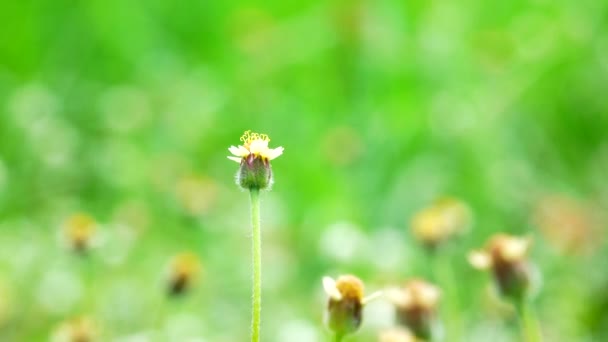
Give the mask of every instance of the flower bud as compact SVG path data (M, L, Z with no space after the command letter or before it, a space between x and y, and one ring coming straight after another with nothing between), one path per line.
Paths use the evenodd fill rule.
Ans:
M241 162L239 171L237 175L237 182L243 189L252 190L256 189L261 190L269 188L272 183L272 173L270 163L266 160L264 160L260 157L256 157L253 155L249 155Z
M484 270L489 269L492 273L497 287L501 295L517 302L523 300L529 291L531 283L531 274L530 265L527 260L527 255L531 241L530 239L502 234L496 234L489 242L484 251L474 251L469 254L469 261L475 268Z
M327 311L327 326L335 333L343 336L355 332L361 324L362 320L362 315L364 287L360 279L351 275L345 275L339 277L332 285L333 279L329 278L324 278L324 287L329 296Z
M323 283L324 289L329 298L327 308L326 323L330 330L339 336L345 336L353 333L358 330L362 322L363 316L363 307L371 300L378 297L379 293L375 293L368 297L364 298L364 285L360 279L352 275L342 275L335 280L329 277L323 277Z
M410 281L401 289L395 289L389 292L389 298L395 306L397 319L400 324L407 327L420 339L428 339L437 338L439 323L437 316L437 308L440 297L440 290L435 286L422 280L415 279Z

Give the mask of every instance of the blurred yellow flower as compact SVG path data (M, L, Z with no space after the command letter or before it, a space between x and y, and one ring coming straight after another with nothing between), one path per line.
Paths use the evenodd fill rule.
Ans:
M540 281L533 272L533 270L527 259L532 241L530 237L524 237L516 236L500 233L493 236L483 250L475 250L470 252L468 256L469 263L475 268L481 270L487 270L491 271L496 284L502 295L514 300L519 301L532 292L537 289Z
M92 245L92 240L97 228L97 224L94 218L85 213L76 213L69 217L63 224L63 230L69 244L72 249L78 252L86 252Z
M99 329L94 321L89 317L78 317L63 322L57 327L50 339L53 342L90 342L97 341L99 336Z
M414 279L406 283L404 287L390 289L386 291L386 296L395 306L397 319L400 324L407 327L419 338L426 340L436 337L440 332L437 314L441 293L440 289L436 286L421 279Z
M201 263L197 255L191 252L183 252L173 257L170 266L170 272L168 282L168 286L169 294L176 295L183 293L191 287L195 281L195 279L201 271L202 267Z
M235 156L228 156L228 158L236 162L241 163L241 161L251 156L254 159L260 156L264 162L275 159L283 153L284 147L278 147L273 149L268 147L269 139L268 135L265 134L253 133L249 130L247 130L240 139L244 144L237 147L231 146L228 150Z
M382 295L382 292L376 292L371 295L364 298L364 287L363 283L358 277L351 275L342 275L335 280L330 277L323 277L322 282L324 290L328 296L328 300L326 322L329 328L336 334L343 337L356 331L361 324L363 317L363 308L366 304Z
M447 197L438 200L429 206L420 211L412 218L411 227L413 235L426 246L432 249L451 238L460 234L466 231L470 228L472 221L472 215L471 210L468 205L464 202L455 198Z

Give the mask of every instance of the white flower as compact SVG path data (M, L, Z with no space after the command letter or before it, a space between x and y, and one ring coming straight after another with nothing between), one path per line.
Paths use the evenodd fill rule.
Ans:
M228 156L228 158L236 162L241 163L241 161L252 155L255 158L260 157L262 160L267 161L273 160L282 154L284 149L283 147L269 148L268 144L270 140L266 134L251 133L253 132L247 130L240 139L243 143L243 145L235 146L230 146L229 151L235 156Z

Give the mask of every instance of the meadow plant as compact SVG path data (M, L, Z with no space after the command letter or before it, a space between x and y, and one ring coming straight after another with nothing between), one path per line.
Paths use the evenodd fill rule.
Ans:
M398 323L412 331L417 338L424 340L440 340L442 333L440 322L437 314L439 301L441 296L439 288L432 284L420 279L412 279L405 284L402 288L387 290L387 296L395 306Z
M444 197L437 200L429 206L416 213L412 219L411 225L411 229L414 236L430 253L434 252L447 242L469 230L472 223L472 214L470 209L467 204L455 198L449 197Z
M458 290L459 283L453 272L451 253L453 249L449 248L461 236L470 231L473 221L472 211L467 203L457 198L449 196L444 196L439 198L432 203L415 214L411 221L411 230L414 237L424 248L429 259L430 276L432 281L442 286L447 298L452 298L447 303L446 308L449 315L445 320L447 332L451 339L462 340L462 325L460 301Z
M244 190L248 190L250 194L251 206L252 244L253 264L252 315L251 338L252 342L257 342L260 338L261 312L261 243L260 200L259 195L261 190L269 190L273 182L273 176L271 168L270 161L280 156L283 152L283 147L279 147L272 149L268 147L269 137L265 134L253 133L250 131L246 131L241 138L242 145L237 146L231 146L229 150L234 156L228 156L228 158L241 164L236 176L236 183Z
M323 277L323 287L328 297L327 309L325 318L327 327L332 331L334 338L336 342L342 341L344 337L357 331L363 320L363 309L366 304L382 295L381 292L376 292L364 298L364 287L363 283L358 277L351 275L342 275L335 280L330 277Z
M530 342L542 341L542 337L539 325L533 310L532 301L533 290L538 287L538 279L534 277L533 269L527 257L532 240L528 237L521 237L504 234L496 234L489 241L483 250L473 251L468 256L469 261L474 268L490 271L493 277L495 286L502 297L511 302L515 307L519 316L525 341Z

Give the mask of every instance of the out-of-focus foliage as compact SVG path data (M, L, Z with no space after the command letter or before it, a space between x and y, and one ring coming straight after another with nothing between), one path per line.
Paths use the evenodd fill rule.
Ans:
M564 1L344 1L148 1L114 0L67 1L26 0L0 2L0 341L41 341L86 332L110 342L137 336L142 341L246 341L250 316L250 254L248 197L233 184L237 165L225 157L246 128L271 135L272 146L285 146L285 154L273 162L275 189L262 195L263 243L263 341L324 341L322 276L352 273L363 279L369 292L421 277L437 283L442 291L440 315L448 341L517 341L517 323L510 310L488 290L489 277L467 266L466 254L499 231L534 237L531 257L543 279L535 303L546 341L600 341L608 339L608 303L605 235L608 207L608 2L600 0ZM475 219L469 230L430 257L410 233L413 215L445 195L467 202ZM362 328L350 341L372 341L383 330L395 325L393 307L382 299L367 305ZM89 215L91 228L69 230L72 215ZM199 258L179 267L174 260L181 252ZM187 277L186 291L173 291L180 276ZM87 241L84 248L74 248L74 236Z

